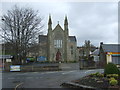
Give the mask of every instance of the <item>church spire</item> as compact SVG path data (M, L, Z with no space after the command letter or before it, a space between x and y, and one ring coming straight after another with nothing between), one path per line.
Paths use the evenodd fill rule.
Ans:
M68 23L67 16L65 16L64 25L64 30L67 30L68 33Z
M49 13L49 19L48 24L52 24L51 15Z
M68 28L68 23L67 16L65 16L64 25L64 30L66 35L68 36L69 35L68 31L69 33Z
M64 25L68 25L67 15L66 17L65 15Z
M49 28L51 31L52 28L52 24L51 15L49 14L48 26L48 30Z

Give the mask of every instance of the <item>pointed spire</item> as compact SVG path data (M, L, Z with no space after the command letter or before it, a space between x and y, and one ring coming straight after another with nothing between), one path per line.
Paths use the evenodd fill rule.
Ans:
M49 19L48 24L52 24L51 15L49 13Z
M66 14L64 24L67 25L68 25L67 15Z

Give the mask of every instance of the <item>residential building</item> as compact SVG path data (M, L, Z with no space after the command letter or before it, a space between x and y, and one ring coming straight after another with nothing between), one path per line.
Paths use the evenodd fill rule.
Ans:
M120 64L120 44L103 44L103 42L101 42L100 45L100 53L99 51L100 55L100 65L103 66L104 66L110 62L116 64L118 67Z

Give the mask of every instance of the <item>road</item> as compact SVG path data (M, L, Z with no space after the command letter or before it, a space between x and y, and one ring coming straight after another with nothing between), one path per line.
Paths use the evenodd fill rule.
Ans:
M3 88L17 88L21 87L26 88L63 88L60 85L64 82L68 82L73 80L78 79L82 77L91 73L99 72L103 72L103 70L101 69L94 69L90 70L78 70L62 71L56 71L40 72L6 72L2 74L2 78L0 78L1 79L3 80L2 85Z

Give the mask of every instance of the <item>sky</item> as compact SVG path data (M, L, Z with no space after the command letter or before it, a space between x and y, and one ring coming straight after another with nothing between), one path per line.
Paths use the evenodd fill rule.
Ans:
M52 21L53 25L52 24L53 29L54 29L58 22L58 21L62 28L64 28L64 23L65 15L67 15L68 19L69 31L69 35L74 36L76 36L77 40L77 46L81 46L83 45L85 40L90 40L93 45L98 46L100 45L100 42L102 42L106 44L114 44L118 43L118 3L116 2L31 2L3 2L2 5L2 13L0 16L5 13L12 8L15 4L19 6L20 7L30 7L34 9L39 11L39 14L42 18L43 16L43 22L44 26L43 30L43 34L47 34L47 27L49 14L51 14Z

